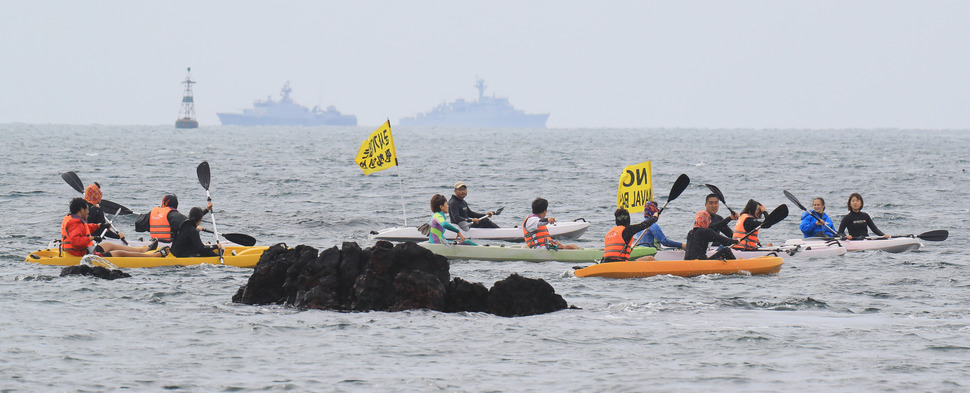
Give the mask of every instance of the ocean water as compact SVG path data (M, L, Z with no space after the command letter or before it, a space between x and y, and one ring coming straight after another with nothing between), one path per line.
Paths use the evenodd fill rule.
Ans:
M6 219L0 231L0 391L610 391L970 391L970 260L968 256L970 133L964 130L792 130L592 129L548 130L415 128L393 127L400 166L365 177L352 161L360 142L375 128L208 127L178 131L168 126L77 126L0 124L6 147L0 153L0 206ZM454 181L469 183L468 203L476 210L506 209L494 220L505 227L520 224L535 196L550 200L550 214L561 220L584 218L593 225L578 244L597 247L611 224L621 168L651 159L656 195L662 205L677 174L686 173L692 185L667 207L660 223L669 237L682 241L708 191L704 183L716 184L736 211L751 197L771 207L788 202L792 216L760 235L764 243L796 238L799 211L781 192L788 189L807 204L814 195L827 198L829 215L839 222L849 192L861 192L876 224L889 234L915 234L934 229L949 229L950 238L909 253L854 253L832 258L787 260L779 274L767 276L658 277L622 280L573 277L571 263L454 262L451 274L489 286L513 273L546 280L576 309L522 318L431 311L350 313L232 304L230 299L252 271L218 266L128 270L133 277L112 282L85 277L59 277L60 268L23 262L26 255L56 238L70 198L78 196L58 175L74 170L85 183L101 182L105 198L142 212L158 204L164 193L177 193L182 211L205 204L205 191L197 181L196 166L205 159L211 164L211 189L219 231L251 234L262 244L308 244L323 250L349 240L370 247L369 230L427 221L431 194L450 194ZM133 238L133 217L123 215L115 222Z

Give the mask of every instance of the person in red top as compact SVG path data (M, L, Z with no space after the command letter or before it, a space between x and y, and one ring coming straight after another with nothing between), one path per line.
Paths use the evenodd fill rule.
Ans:
M148 246L137 248L111 243L96 244L100 239L98 231L108 228L110 224L106 223L98 224L90 224L86 222L89 212L88 202L81 198L74 198L70 204L70 214L64 217L61 226L61 246L64 251L75 256L83 256L89 254L94 254L106 257L161 257L167 255L167 250L160 250L156 252L148 253Z

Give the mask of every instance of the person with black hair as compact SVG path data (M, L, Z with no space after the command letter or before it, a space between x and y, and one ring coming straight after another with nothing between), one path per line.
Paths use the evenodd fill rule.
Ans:
M772 225L767 225L757 219L768 214L764 205L752 199L750 199L740 214L734 229L733 238L739 242L731 247L740 250L756 250L761 244L758 237L760 229L755 229L760 227L766 229ZM770 242L767 246L771 246ZM749 231L752 234L748 235Z
M87 222L91 224L99 224L108 222L107 221L104 210L99 206L102 200L102 191L99 182L95 182L84 189L84 198L88 203L89 210ZM110 228L104 232L104 238L121 239L126 238L122 232L115 232ZM109 212L110 215L117 212Z
M611 229L604 238L604 257L602 262L616 262L629 260L629 256L632 249L631 243L635 241L634 235L648 228L652 225L657 222L659 213L655 212L643 222L633 225L630 224L630 214L626 209L620 208L614 212L616 226ZM656 260L651 256L645 256L637 259L639 261L651 261Z
M727 237L732 237L732 230L729 226L730 220L736 220L739 218L738 214L734 212L728 217L722 217L717 214L719 207L719 199L716 194L711 193L706 196L705 203L705 209L708 213L710 218L710 224L707 228L718 232Z
M99 255L105 257L164 257L168 252L164 250L148 253L150 247L146 246L137 248L113 243L105 243L97 244L101 239L96 231L107 229L111 225L107 223L97 224L88 223L89 207L88 202L82 198L73 198L70 203L70 213L63 218L61 225L61 248L68 253L75 256L83 256L89 254Z
M569 249L579 249L579 246L572 244L565 245L560 242L553 240L548 231L547 225L556 223L555 217L547 217L548 201L543 198L536 198L532 204L532 213L523 221L522 228L524 239L529 248Z
M697 260L716 259L731 260L736 259L731 250L730 246L734 244L735 240L710 229L711 218L708 210L702 210L696 214L694 227L688 232L687 236L684 260ZM713 242L723 247L710 257L707 256L708 249Z
M163 195L161 206L155 207L148 213L140 215L136 221L136 231L142 232L148 231L151 238L156 239L160 242L167 243L172 243L182 225L188 218L177 210L179 204L178 197L173 194ZM202 214L209 213L212 209L212 202L208 203Z
M869 236L867 228L871 229L875 234L887 238L891 236L884 233L876 227L870 216L866 213L861 211L864 206L864 202L860 193L852 193L849 198L846 206L849 212L841 221L838 231L838 236L844 236L849 240L857 239L862 240ZM848 229L848 235L844 232Z
M189 217L182 223L171 246L171 253L177 257L211 257L221 255L215 250L224 250L224 246L220 243L208 246L203 243L200 236L199 229L206 211L197 207L190 208Z

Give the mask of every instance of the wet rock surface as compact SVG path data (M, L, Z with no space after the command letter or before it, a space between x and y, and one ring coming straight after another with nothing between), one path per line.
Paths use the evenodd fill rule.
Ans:
M289 248L282 244L273 245L263 253L247 284L243 285L232 298L233 302L254 305L279 304L304 309L318 309L348 311L398 311L416 309L427 309L448 312L486 312L507 317L533 315L557 311L567 307L565 300L544 280L527 278L514 274L498 282L490 289L479 283L472 283L457 277L451 279L448 260L412 242L395 244L379 240L373 247L362 249L354 242L344 242L341 249L334 247L319 252L313 247L303 245Z
M77 265L75 266L69 266L62 269L60 276L80 275L85 276L91 276L108 280L112 280L131 277L131 275L120 270L115 269L115 270L105 268L100 266Z

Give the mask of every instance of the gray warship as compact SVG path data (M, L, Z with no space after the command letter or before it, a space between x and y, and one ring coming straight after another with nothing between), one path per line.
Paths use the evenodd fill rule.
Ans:
M462 99L439 105L428 112L411 117L400 118L399 124L409 126L438 126L503 128L507 127L530 128L545 128L545 124L549 114L528 114L513 107L505 97L484 96L485 84L483 79L477 79L475 86L479 92L478 101L466 101Z
M270 97L263 101L259 100L254 102L253 108L244 109L242 113L217 113L222 125L253 126L283 125L288 126L321 126L326 125L349 126L357 126L356 115L344 115L331 105L325 111L316 106L311 110L292 101L289 95L291 91L288 80L282 88L279 101L275 101Z

